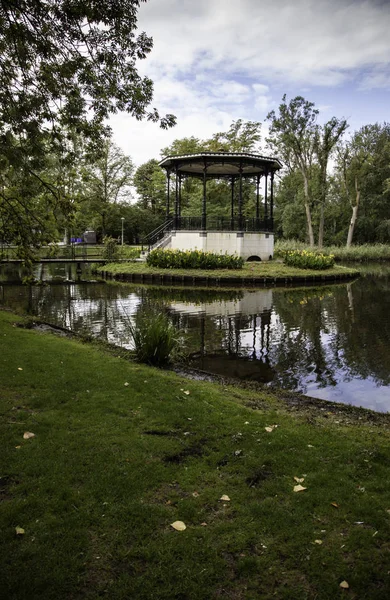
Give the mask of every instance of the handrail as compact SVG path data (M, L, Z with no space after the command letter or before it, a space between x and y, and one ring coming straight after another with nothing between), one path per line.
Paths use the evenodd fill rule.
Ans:
M146 235L141 245L147 245L150 251L151 246L164 237L166 233L173 229L174 222L173 218L167 219L153 231Z

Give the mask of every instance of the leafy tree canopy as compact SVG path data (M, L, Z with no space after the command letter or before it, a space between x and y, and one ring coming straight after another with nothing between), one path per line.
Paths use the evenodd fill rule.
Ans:
M100 1L92 0L4 0L0 5L0 50L2 57L0 64L0 238L15 241L27 252L31 245L50 240L50 233L44 230L44 219L39 219L39 205L61 200L63 211L67 210L65 199L59 197L57 188L42 175L45 168L48 152L57 152L62 162L74 160L74 155L69 150L67 137L75 135L84 137L91 151L99 152L102 147L101 139L109 133L105 120L113 113L123 110L139 120L144 119L159 123L161 127L167 128L175 124L175 117L169 114L162 117L152 105L153 83L148 77L141 77L137 71L137 60L144 59L152 49L152 39L143 32L137 32L137 12L143 0Z
M138 8L143 0L129 0L98 2L91 0L6 0L0 4L0 46L2 57L0 68L0 123L3 135L11 133L28 137L33 145L48 128L57 132L62 128L74 128L92 138L102 132L102 125L109 115L118 111L124 111L139 119L158 121L162 127L167 128L176 122L172 114L160 119L157 109L150 107L153 95L153 82L147 77L141 77L136 70L136 59L144 59L152 49L152 39L144 33L136 34Z

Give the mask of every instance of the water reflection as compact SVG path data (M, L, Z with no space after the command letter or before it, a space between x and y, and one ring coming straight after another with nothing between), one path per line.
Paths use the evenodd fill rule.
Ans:
M192 355L191 364L203 370L294 390L321 398L360 405L380 411L390 411L390 267L382 265L375 273L367 271L361 279L351 283L318 288L241 290L150 287L112 282L85 282L85 273L49 271L42 276L50 284L30 288L0 283L0 302L70 329L92 334L105 340L129 346L128 322L142 306L149 305L164 311L185 334L187 349ZM56 280L62 277L65 285L55 285Z

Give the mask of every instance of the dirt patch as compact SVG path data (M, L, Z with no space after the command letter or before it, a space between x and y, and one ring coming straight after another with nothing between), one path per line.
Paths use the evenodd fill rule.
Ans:
M270 478L273 474L271 470L263 465L261 468L257 469L246 479L246 483L249 487L253 488L257 488L261 486L263 482Z
M11 476L3 476L1 477L0 478L0 502L4 502L5 501L10 500L14 497L11 491L11 488L19 482L13 477Z
M199 457L203 456L204 452L204 445L208 442L207 438L203 438L188 446L179 452L173 454L167 455L163 458L163 462L170 463L180 463L184 462L187 458L195 456L195 457Z
M143 434L152 436L169 437L177 437L182 434L181 433L173 430L164 430L150 429L152 430L147 430L143 431Z

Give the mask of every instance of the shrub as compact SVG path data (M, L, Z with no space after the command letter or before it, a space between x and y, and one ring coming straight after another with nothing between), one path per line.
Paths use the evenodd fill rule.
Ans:
M312 252L305 250L294 250L285 252L284 263L297 268L307 269L322 270L330 268L334 266L334 255L325 255L320 253Z
M118 260L119 256L117 241L113 238L106 236L103 241L104 246L102 254L103 258L110 262L113 261Z
M145 309L136 314L134 324L129 324L130 333L134 344L134 350L137 360L144 363L155 366L162 366L170 362L178 356L180 344L180 336L173 324L168 319L166 315L149 309Z
M211 270L218 269L242 269L244 262L243 258L237 256L225 254L219 254L194 250L183 251L177 250L165 250L158 249L151 251L147 258L147 263L149 266L162 268L195 269Z

